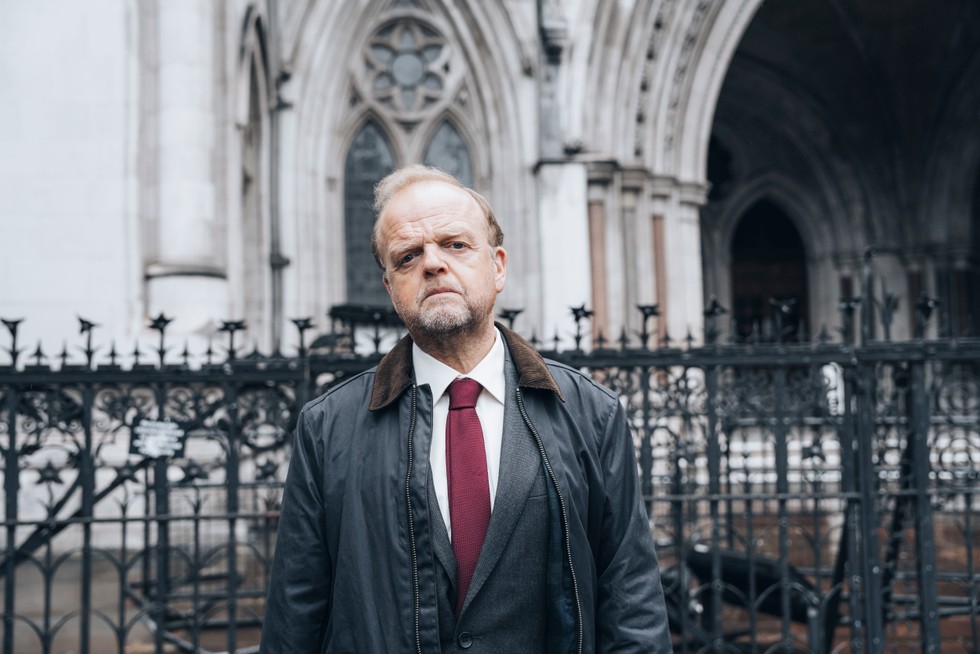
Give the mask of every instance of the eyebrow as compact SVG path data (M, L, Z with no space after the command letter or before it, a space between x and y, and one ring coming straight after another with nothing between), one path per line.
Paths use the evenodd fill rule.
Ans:
M439 243L458 240L467 241L472 241L477 237L474 231L464 228L460 229L448 229L440 231L436 231L432 242ZM420 238L400 239L396 236L388 242L394 241L390 248L390 252L394 255L409 252L416 249L420 249L422 244L426 240Z

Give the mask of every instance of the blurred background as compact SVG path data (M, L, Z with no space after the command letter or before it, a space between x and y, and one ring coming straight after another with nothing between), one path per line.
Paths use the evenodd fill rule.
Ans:
M912 335L915 302L923 293L941 300L933 335L963 335L977 331L980 196L980 5L970 0L499 0L492 2L288 0L4 0L0 5L0 173L0 316L21 320L21 343L57 348L73 332L76 314L100 325L102 338L131 344L161 311L175 319L170 332L203 339L225 320L245 320L248 342L268 351L296 345L290 318L312 317L322 323L328 310L339 305L388 307L368 245L371 185L394 167L424 161L454 173L489 197L505 230L512 267L502 306L525 309L517 326L550 336L566 324L569 305L593 308L596 329L611 337L639 326L636 304L659 305L661 334L701 336L704 308L713 298L730 311L721 330L775 341L772 297L795 302L784 322L810 339L825 326L834 331L840 297L856 297L861 255L867 247L877 248L878 291L901 299L892 329L896 339Z

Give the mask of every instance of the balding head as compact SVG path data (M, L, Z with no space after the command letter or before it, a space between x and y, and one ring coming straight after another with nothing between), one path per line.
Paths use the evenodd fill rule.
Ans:
M436 168L419 164L415 164L396 170L385 177L375 186L374 209L376 217L371 240L372 252L380 268L385 270L382 254L381 233L380 228L382 216L387 205L396 194L414 184L425 182L440 182L459 188L468 193L479 206L487 221L488 239L491 246L496 247L502 246L504 235L487 200L480 194L464 185L455 177Z

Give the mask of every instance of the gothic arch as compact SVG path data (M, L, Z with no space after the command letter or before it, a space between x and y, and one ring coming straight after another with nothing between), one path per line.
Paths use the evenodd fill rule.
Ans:
M970 237L970 217L977 209L971 206L976 191L974 187L980 177L980 149L976 145L980 140L980 123L976 120L980 112L980 51L973 58L943 104L945 110L934 122L940 127L935 138L931 139L932 147L928 155L926 184L920 202L920 214L917 223L922 231L914 236L922 242L941 244L968 244Z
M515 84L534 82L523 79L519 44L505 11L494 3L455 3L432 0L420 0L418 8L395 7L390 0L374 0L363 3L318 3L309 10L302 30L297 33L289 93L295 109L291 112L290 143L284 148L295 196L293 248L308 255L298 256L294 279L305 281L296 288L296 304L303 313L321 313L330 305L345 301L344 244L337 237L342 231L344 154L366 114L385 119L378 122L393 131L390 118L371 109L352 80L348 64L342 74L337 69L337 62L359 61L365 43L384 21L412 15L433 25L457 49L456 64L464 67L464 95L450 98L451 105L438 115L449 116L468 145L477 177L474 184L494 202L502 217L517 216L519 207L527 206L531 180L526 177L531 164L525 161ZM415 156L396 145L402 165ZM479 56L487 48L502 56ZM420 144L420 135L414 132L408 140ZM528 229L527 222L521 215L521 227Z
M381 131L391 148L395 158L395 163L399 166L404 163L407 154L398 148L399 144L397 137L388 121L382 116L369 108L363 112L349 116L349 120L339 130L340 137L339 141L343 158L349 152L351 147L363 128L369 123L373 123L377 129Z
M874 205L874 197L867 194L868 182L861 179L862 169L855 170L848 164L851 145L836 135L830 118L822 113L819 103L791 81L776 77L762 67L741 63L737 83L742 87L733 89L722 100L730 104L740 116L755 116L763 128L747 138L765 142L765 131L777 133L785 156L796 159L816 185L804 194L811 197L816 192L824 203L821 223L828 223L831 237L821 242L827 247L822 252L860 251L888 230L879 222L883 212ZM739 135L725 124L723 112L716 112L715 131L729 132L731 141L738 142ZM790 130L785 116L797 116ZM837 143L838 150L833 150L832 143Z
M433 140L444 125L448 125L455 131L465 148L472 170L472 184L486 175L483 171L487 170L488 163L485 158L486 153L484 148L477 147L471 135L471 130L464 119L456 113L448 110L433 118L429 123L424 132L420 134L418 160L426 162L428 152ZM455 175L455 171L448 171Z
M811 313L809 304L810 286L807 264L809 257L805 241L782 203L764 195L749 207L739 218L729 243L730 262L731 314L739 337L746 338L754 334L766 341L776 340L793 334L804 336L808 333ZM790 302L785 306L790 314L786 316L773 305L773 300ZM788 317L789 323L781 322Z
M803 238L809 261L820 253L828 253L834 250L831 236L822 217L821 207L808 199L808 195L792 178L777 171L772 171L742 183L716 223L717 243L729 251L732 239L739 222L748 210L762 200L769 200L780 208Z
M770 171L737 185L721 214L712 221L712 228L703 233L706 293L715 297L723 306L731 308L733 300L731 293L732 245L735 231L748 210L762 201L768 201L780 208L802 238L806 254L806 264L808 308L808 316L816 316L826 309L827 300L818 291L821 286L832 282L828 255L834 249L832 232L823 220L822 207L808 199L808 194L790 177L778 171Z
M251 338L265 349L274 346L278 336L278 323L281 299L275 287L274 272L270 264L274 249L273 241L278 238L272 220L270 129L269 57L265 20L255 6L250 6L244 16L239 42L235 87L234 123L237 130L232 149L232 188L229 218L229 285L232 314L244 317Z
M650 75L634 70L634 84L642 90L635 112L643 112L644 120L636 125L643 163L656 174L667 175L684 182L702 184L706 182L707 149L717 100L733 55L762 0L731 0L723 3L697 2L675 2L662 3L655 19L647 24L649 47L656 61Z

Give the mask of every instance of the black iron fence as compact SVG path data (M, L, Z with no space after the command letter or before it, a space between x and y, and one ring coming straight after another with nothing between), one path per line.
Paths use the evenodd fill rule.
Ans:
M536 343L545 354L590 372L621 395L632 418L643 487L653 521L677 652L974 652L980 650L980 557L975 546L980 527L974 515L980 461L980 342L971 340L890 342L870 340L871 321L885 317L869 302L844 301L841 333L850 335L856 307L863 312L863 342L719 343L715 327L721 308L708 307L705 345L654 338L657 307L640 307L643 329L611 341L589 335L589 311L574 309L573 348L559 352L554 343ZM390 315L349 309L335 311L336 331L310 341L311 320L296 320L300 345L294 356L242 355L234 343L242 323L224 323L226 354L203 353L196 368L189 354L169 356L164 315L152 322L159 335L154 354L124 356L93 346L93 324L82 320L83 361L62 353L52 367L41 351L20 352L15 321L7 321L10 358L0 364L0 447L4 488L1 652L248 652L257 645L292 427L299 407L332 384L375 363L380 353L355 354L352 344L362 332L379 352L392 339ZM933 306L923 299L918 306L922 325Z

